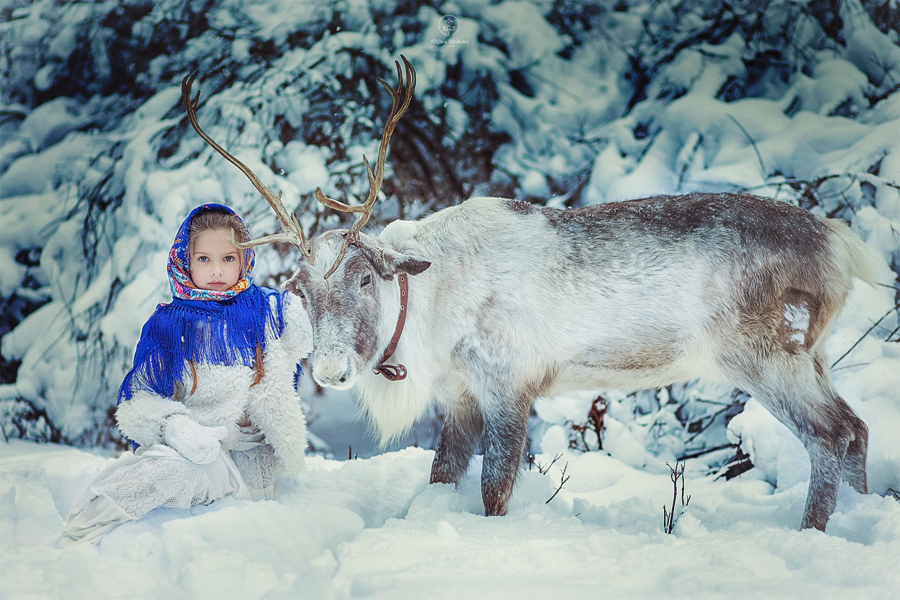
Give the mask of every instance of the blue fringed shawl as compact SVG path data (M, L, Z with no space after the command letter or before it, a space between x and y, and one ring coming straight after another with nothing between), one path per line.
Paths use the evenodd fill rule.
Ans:
M144 326L135 352L134 365L123 381L118 398L119 403L129 399L139 390L153 392L164 397L171 397L175 394L176 384L182 382L186 361L215 364L255 366L258 346L261 352L265 350L267 323L279 337L283 330L282 295L277 290L252 286L230 299L219 301L204 301L175 298L170 304L160 305ZM273 295L276 299L274 312L270 306L269 300Z

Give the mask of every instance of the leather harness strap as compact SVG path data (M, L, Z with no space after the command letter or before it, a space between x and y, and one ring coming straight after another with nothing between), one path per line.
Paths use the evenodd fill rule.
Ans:
M394 333L378 365L374 367L374 371L381 374L387 379L391 381L397 381L405 379L407 375L407 371L405 366L401 364L393 365L383 364L391 358L396 348L403 330L406 318L408 298L408 282L406 273L401 273L397 276L400 289L400 311Z

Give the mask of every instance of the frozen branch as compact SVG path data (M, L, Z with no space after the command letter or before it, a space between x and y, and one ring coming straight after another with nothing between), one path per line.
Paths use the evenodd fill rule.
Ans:
M664 530L668 535L673 532L675 522L677 519L675 512L677 503L679 496L679 480L681 484L680 495L682 509L679 514L683 514L684 510L690 502L691 496L685 497L684 480L685 463L681 463L680 470L678 461L674 468L668 463L665 464L670 468L671 473L670 477L673 483L673 498L670 512L663 505L664 517Z
M561 470L560 482L559 485L549 499L544 503L549 504L562 489L565 484L570 478L570 476L566 476L567 466L568 468L568 461Z

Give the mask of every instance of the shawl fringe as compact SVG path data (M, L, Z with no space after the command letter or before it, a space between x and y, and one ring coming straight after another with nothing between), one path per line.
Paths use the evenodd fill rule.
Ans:
M134 366L126 376L119 391L118 402L129 400L137 390L151 391L164 397L173 397L177 384L183 383L185 363L189 361L209 364L256 366L266 347L266 331L269 327L279 338L283 330L283 296L276 290L251 285L248 289L227 300L217 301L188 300L176 298L169 304L160 305L145 325L135 352ZM272 295L276 300L274 310L270 303Z

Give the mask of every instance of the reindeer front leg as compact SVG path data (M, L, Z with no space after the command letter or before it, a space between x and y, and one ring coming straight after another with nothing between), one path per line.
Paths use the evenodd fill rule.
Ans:
M483 419L476 400L468 395L458 400L442 403L445 408L445 416L431 470L430 483L450 483L457 484L467 469L483 432Z
M497 398L484 413L484 432L483 439L484 453L482 471L482 495L486 516L501 516L507 513L508 505L522 459L527 439L527 425L528 411L532 398L516 397Z

